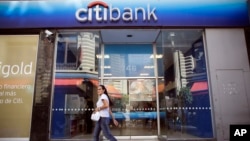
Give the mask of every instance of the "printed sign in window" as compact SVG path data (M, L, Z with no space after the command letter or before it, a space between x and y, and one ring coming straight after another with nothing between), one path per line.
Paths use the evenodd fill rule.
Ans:
M1 110L0 119L0 138L23 138L28 140L30 133L31 120L34 89L35 77L36 63L38 43L39 37L34 35L24 35L14 36L10 36L0 36L0 112Z

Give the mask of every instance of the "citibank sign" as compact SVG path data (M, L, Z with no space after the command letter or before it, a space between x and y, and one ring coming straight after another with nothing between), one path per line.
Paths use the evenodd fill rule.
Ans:
M90 3L89 3L87 7L88 8L82 8L78 9L75 13L75 18L76 16L77 21L82 22L91 22L94 20L95 20L99 22L108 22L108 21L112 22L116 22L120 20L122 20L128 22L133 22L131 21L137 22L140 17L141 17L142 21L146 22L151 21L157 21L158 19L155 12L156 12L156 8L151 8L150 4L148 4L147 3L146 8L140 7L131 8L129 7L125 7L122 9L115 7L111 4L109 5L102 1L94 1Z

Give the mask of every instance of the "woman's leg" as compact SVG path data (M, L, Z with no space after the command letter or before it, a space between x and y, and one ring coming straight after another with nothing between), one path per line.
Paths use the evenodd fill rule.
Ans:
M117 139L111 134L109 126L109 120L111 119L107 118L103 118L102 116L101 121L101 128L105 137L111 141L117 141Z
M93 135L94 139L94 141L99 141L99 137L101 129L101 118L99 121L95 122L95 126Z

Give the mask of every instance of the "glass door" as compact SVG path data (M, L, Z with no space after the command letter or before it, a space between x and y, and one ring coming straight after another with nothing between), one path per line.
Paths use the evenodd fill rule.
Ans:
M134 136L150 136L154 135L157 136L157 123L156 100L156 82L154 70L153 45L151 44L109 44L104 46L102 63L104 64L103 67L101 81L106 87L110 96L115 104L112 108L112 111L115 117L119 122L118 128L111 124L111 128L112 132L115 136L126 137L126 136L130 138Z
M148 136L157 135L157 121L156 104L155 83L155 79L145 79L139 78L141 79L104 79L104 83L111 98L115 105L112 107L112 111L116 119L119 123L118 128L111 124L110 126L113 134L117 136Z

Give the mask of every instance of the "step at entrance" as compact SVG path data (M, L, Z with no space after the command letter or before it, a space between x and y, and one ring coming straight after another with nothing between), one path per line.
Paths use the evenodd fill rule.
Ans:
M118 141L159 141L158 136L115 136ZM109 141L104 137L103 137L103 141Z

